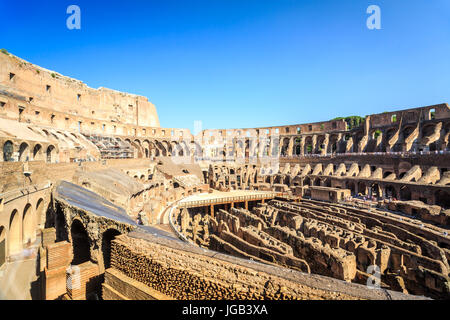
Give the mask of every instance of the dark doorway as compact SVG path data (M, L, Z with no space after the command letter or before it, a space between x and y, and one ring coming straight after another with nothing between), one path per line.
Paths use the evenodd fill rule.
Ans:
M90 249L89 238L87 233L82 223L78 220L74 220L71 227L71 231L73 251L73 258L72 265L77 265L86 262L90 260Z
M111 267L111 243L113 239L117 236L121 234L120 232L114 229L109 229L103 233L102 242L102 251L105 270Z

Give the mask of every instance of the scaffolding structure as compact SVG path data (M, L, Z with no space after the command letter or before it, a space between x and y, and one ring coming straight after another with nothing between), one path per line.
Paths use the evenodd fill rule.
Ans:
M119 138L98 135L92 134L83 134L87 139L97 146L101 154L101 159L125 159L134 157L134 149L132 145L127 141L123 141Z

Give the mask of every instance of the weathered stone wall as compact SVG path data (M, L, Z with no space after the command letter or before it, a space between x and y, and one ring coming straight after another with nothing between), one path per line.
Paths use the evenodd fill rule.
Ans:
M172 241L134 234L118 236L113 242L112 251L112 268L128 277L141 283L152 289L176 299L326 299L386 299L388 296L384 290L369 290L365 287L315 275L309 275L297 272L247 261L216 253L195 248L190 248ZM390 299L410 299L415 297L390 292ZM117 291L121 287L112 288Z
M90 88L82 82L39 67L14 56L3 54L0 57L0 92L7 92L23 99L22 105L27 109L48 109L52 111L65 113L72 125L72 129L76 129L80 119L93 119L110 123L111 121L140 126L159 127L159 122L155 106L144 97L103 88L96 89ZM18 118L18 111L12 109L6 114L10 118ZM57 117L53 119L53 123L57 122L64 125L66 119ZM38 122L42 124L50 121L50 118L42 117ZM82 121L84 125L89 125L88 121ZM34 112L29 115L34 119ZM29 110L22 115L25 117Z

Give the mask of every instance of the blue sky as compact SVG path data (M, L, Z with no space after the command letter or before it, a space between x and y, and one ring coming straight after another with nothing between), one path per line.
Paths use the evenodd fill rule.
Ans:
M450 0L335 1L231 0L89 1L22 1L0 0L0 47L35 64L81 80L94 89L101 86L146 96L156 105L162 127L193 128L195 120L201 120L204 128L226 128L255 127L324 121L338 116L361 115L446 102L450 102ZM70 30L66 28L67 8L71 3L81 7L81 30ZM373 3L381 8L381 30L370 30L366 27L367 7Z

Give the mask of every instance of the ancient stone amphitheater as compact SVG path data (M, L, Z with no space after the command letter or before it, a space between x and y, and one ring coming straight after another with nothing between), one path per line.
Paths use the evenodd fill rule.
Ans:
M160 127L155 106L144 97L103 88L93 89L81 82L32 64L4 51L0 53L0 142L1 146L0 235L0 298L23 299L383 299L449 299L450 221L450 110L447 103L357 117L338 118L325 122L258 128L204 130L194 135L187 129Z

